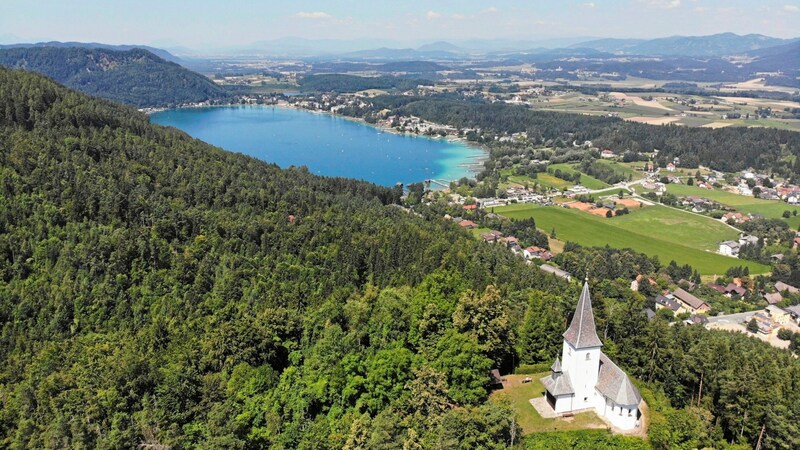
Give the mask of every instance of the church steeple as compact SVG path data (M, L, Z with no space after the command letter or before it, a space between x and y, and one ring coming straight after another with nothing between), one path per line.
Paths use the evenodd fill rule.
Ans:
M569 327L563 335L566 342L576 349L601 347L602 343L597 335L595 322L594 320L589 290L588 281L586 281L581 294L571 323Z

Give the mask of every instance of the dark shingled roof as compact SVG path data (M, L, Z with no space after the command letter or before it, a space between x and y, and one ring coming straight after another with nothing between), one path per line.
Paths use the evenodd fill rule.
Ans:
M585 283L571 323L569 327L563 335L566 341L576 349L597 347L601 347L602 343L599 338L596 332L596 327L594 319L589 291L588 282Z
M634 386L625 372L609 359L605 354L600 353L600 366L596 388L599 392L620 406L638 406L642 399L638 389Z
M555 373L540 379L545 388L551 395L556 396L567 395L574 394L574 390L568 373Z

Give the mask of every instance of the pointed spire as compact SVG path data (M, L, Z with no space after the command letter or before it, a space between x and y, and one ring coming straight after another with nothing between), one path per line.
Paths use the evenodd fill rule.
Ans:
M571 324L563 336L568 343L577 349L596 347L601 347L602 343L597 335L595 322L594 320L589 289L587 280L584 284Z
M562 368L561 363L559 358L557 357L555 361L551 367L551 371L552 371L554 375L562 373Z

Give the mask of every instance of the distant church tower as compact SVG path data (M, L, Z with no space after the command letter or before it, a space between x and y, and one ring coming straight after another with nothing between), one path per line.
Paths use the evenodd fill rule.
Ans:
M638 391L624 372L601 352L602 343L597 335L588 285L587 281L583 287L575 312L569 327L563 335L564 339L561 359L556 358L551 370L551 375L541 379L546 389L545 394L547 401L557 414L591 409L595 409L598 415L605 417L615 426L621 429L632 429L638 425L640 396Z

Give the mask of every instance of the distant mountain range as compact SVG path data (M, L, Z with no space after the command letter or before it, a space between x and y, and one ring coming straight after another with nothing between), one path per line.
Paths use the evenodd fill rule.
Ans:
M738 35L734 33L721 33L707 36L676 36L651 39L626 39L587 37L529 40L491 39L477 39L446 41L442 40L413 46L406 43L383 39L355 39L347 40L325 39L283 38L256 42L245 46L197 51L181 48L173 48L176 53L190 57L202 58L202 54L218 56L272 56L306 58L353 58L394 60L423 59L462 59L466 56L482 57L521 52L530 54L562 49L562 53L579 49L590 49L603 53L634 55L667 56L718 57L745 53L761 49L792 43L798 39L781 39L758 34Z
M758 34L739 35L732 33L723 33L707 36L677 36L647 40L627 39L602 39L575 44L569 47L591 48L602 52L642 55L696 56L701 57L734 55L795 42L798 39L784 39L774 38Z
M143 49L115 50L104 48L37 46L0 49L0 66L34 71L45 75L67 86L89 94L138 107L157 107L184 104L224 98L227 94L224 90L205 77Z

